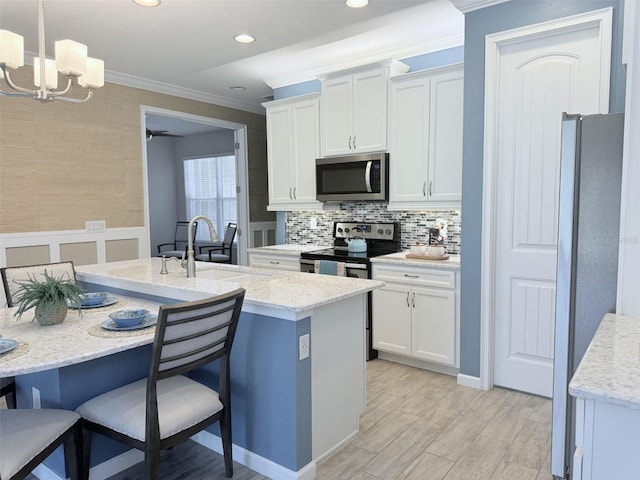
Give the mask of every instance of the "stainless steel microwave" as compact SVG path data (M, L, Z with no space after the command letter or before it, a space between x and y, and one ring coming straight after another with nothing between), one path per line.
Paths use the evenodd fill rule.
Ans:
M316 160L316 196L318 201L379 200L388 200L388 169L389 153L381 153L363 154L340 157L321 158Z

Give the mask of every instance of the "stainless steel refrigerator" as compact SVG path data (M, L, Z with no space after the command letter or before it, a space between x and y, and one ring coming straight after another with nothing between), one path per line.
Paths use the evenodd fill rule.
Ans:
M574 447L575 401L568 393L568 385L605 313L615 312L618 256L624 116L615 114L581 116L564 114L562 124L557 270L553 399L551 473L558 478L570 478Z

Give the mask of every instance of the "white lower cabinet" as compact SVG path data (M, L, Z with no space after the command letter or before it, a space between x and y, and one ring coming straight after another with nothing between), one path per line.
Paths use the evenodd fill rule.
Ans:
M640 446L640 411L636 409L595 400L582 398L576 398L576 447L574 451L571 480L640 479L640 457L638 453Z
M383 351L412 357L418 359L454 367L458 366L457 344L458 302L456 271L431 268L378 265L373 266L373 279L386 281L385 287L373 291L373 348Z
M249 252L249 266L253 267L273 269L275 270L300 271L299 255L268 253L259 253Z

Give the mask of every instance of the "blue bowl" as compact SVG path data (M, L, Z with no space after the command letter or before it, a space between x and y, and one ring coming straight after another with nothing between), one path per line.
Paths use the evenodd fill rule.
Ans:
M149 311L145 309L130 309L128 310L122 310L116 311L108 315L111 320L120 328L125 327L130 327L139 324L146 318L149 313Z
M82 306L93 306L101 304L106 300L107 294L106 292L94 292L92 293L85 293L81 298Z

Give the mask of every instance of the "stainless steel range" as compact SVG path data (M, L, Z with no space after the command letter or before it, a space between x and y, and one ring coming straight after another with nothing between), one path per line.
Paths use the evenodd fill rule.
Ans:
M334 222L333 232L334 244L333 248L301 253L300 264L300 271L314 273L316 260L324 260L344 262L347 276L351 277L371 279L371 258L378 256L401 251L400 232L400 225L395 223L341 222ZM366 339L367 360L377 358L377 350L371 349L372 334L371 292L368 296ZM358 252L349 251L348 243L356 239L358 247L362 247L362 238L366 244L366 251Z

